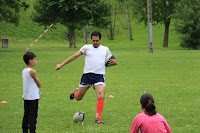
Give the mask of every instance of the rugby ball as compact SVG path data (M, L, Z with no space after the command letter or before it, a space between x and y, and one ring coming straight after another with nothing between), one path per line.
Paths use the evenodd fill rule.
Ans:
M105 59L105 66L108 67L112 66L112 65L108 63L110 59L115 59L115 56L112 54L108 54Z
M73 121L76 123L82 122L83 121L85 116L84 112L80 111L78 112L76 112L73 117Z

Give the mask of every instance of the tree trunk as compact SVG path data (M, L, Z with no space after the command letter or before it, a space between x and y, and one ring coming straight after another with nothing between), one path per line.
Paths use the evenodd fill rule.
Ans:
M132 35L131 25L130 22L128 9L127 2L127 0L125 0L126 11L127 19L129 27L129 32L130 40L133 40Z
M164 38L163 47L168 47L168 43L169 33L169 27L171 18L167 18L169 19L165 20L164 25L165 23L165 29Z
M75 35L74 31L75 33L75 28L72 26L70 26L68 27L69 31L69 36L68 34L70 46L68 47L72 48L76 48L75 41Z
M115 28L115 24L117 12L117 4L116 2L115 13L114 23L113 32L113 41L114 39L114 34Z
M110 25L110 40L113 40L113 34L112 21L112 17L110 17L111 24Z
M88 42L88 24L87 24L84 30L84 43L87 44Z

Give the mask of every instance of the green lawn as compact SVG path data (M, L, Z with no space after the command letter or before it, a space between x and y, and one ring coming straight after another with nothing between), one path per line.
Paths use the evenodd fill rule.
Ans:
M200 82L200 54L199 50L185 50L178 47L178 42L175 35L172 34L171 40L169 44L169 48L162 48L162 31L156 30L154 34L154 54L148 53L146 33L142 33L138 30L139 34L134 34L134 41L129 41L126 36L119 37L113 41L107 40L106 37L102 38L102 44L107 45L118 60L119 65L110 68L106 68L106 82L107 84L105 98L105 105L103 110L102 117L105 123L104 125L99 125L94 122L96 114L96 109L97 99L94 89L89 89L84 98L80 101L70 100L69 95L78 85L82 74L84 63L84 57L82 56L75 61L67 65L59 71L54 71L56 64L60 63L68 57L76 52L80 47L84 45L82 40L77 40L77 49L68 49L68 42L61 40L60 41L40 39L30 50L37 55L38 63L35 68L42 83L40 90L44 96L39 102L39 106L37 128L37 133L79 133L86 132L91 133L95 132L102 133L125 133L129 132L132 122L134 117L141 112L139 101L140 96L146 92L151 93L155 99L157 111L165 117L169 124L173 133L198 133L200 130L200 118L199 114L200 110L199 106L200 102L199 92ZM25 65L22 58L23 52L35 39L21 39L23 40L10 41L8 49L4 48L0 48L0 101L7 101L7 104L0 104L0 112L1 116L0 123L0 133L20 133L23 114L22 83L21 73ZM76 111L81 111L85 112L85 116L84 125L78 125L73 122L73 116ZM115 98L109 98L108 95L113 95Z
M69 95L78 87L84 66L84 57L82 56L58 71L54 71L57 64L60 63L80 49L83 45L83 30L76 30L76 44L77 48L73 49L68 48L69 46L68 42L64 39L67 31L66 27L59 24L53 26L38 42L33 45L29 51L34 52L37 56L38 63L35 68L42 84L41 91L43 96L39 103L37 129L37 133L129 133L133 118L142 111L139 102L140 97L144 92L151 93L154 97L158 113L162 114L168 122L173 133L199 133L200 131L200 75L200 50L186 50L179 47L179 41L178 36L174 31L172 22L170 25L169 48L162 48L162 44L164 31L164 26L153 27L153 54L148 53L148 29L131 18L133 41L128 40L128 31L125 32L118 19L116 20L115 35L114 40L108 40L105 30L101 30L102 34L102 44L108 46L113 54L117 57L119 65L110 68L106 68L106 87L105 102L102 117L105 123L104 125L95 124L97 98L94 89L89 89L84 98L80 101L70 100ZM0 133L22 133L21 127L23 114L22 83L22 70L26 67L23 58L24 50L38 38L45 30L43 26L39 26L36 22L31 21L31 17L33 2L29 0L30 8L20 11L20 23L18 27L5 22L0 22L0 38L9 38L9 48L0 48L0 101L7 101L7 104L0 104ZM85 112L85 116L84 125L79 125L73 122L73 116L76 111L81 111ZM126 16L118 16L126 23L125 27L127 27ZM108 98L111 94L115 98ZM98 29L91 27L93 31ZM130 16L134 15L130 11Z

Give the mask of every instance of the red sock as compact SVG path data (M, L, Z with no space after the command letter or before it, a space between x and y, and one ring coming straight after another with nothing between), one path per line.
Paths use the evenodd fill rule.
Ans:
M74 99L76 97L78 90L78 88L76 89L77 91L74 92Z
M101 119L101 114L103 109L104 103L104 99L100 98L98 98L97 107L97 118L100 117Z

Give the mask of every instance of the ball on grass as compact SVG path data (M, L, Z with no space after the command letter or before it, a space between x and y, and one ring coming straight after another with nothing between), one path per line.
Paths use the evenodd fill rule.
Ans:
M78 112L76 112L73 117L73 121L76 123L79 123L83 121L85 116L84 112L80 111Z

